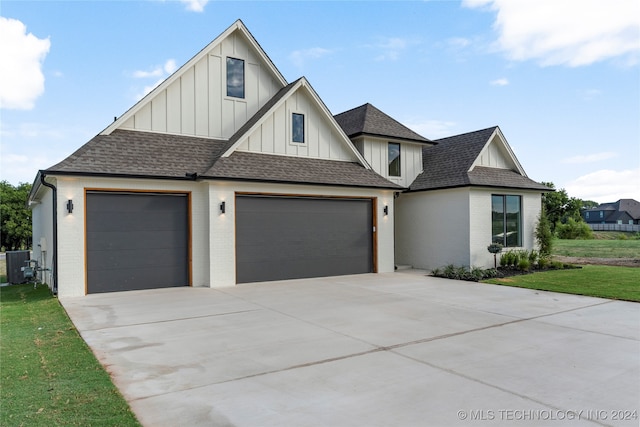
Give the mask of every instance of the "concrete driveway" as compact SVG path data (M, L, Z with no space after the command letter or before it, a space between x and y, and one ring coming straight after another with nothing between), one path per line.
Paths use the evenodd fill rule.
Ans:
M426 277L422 272L388 273L242 285L227 289L181 288L92 295L60 301L87 342L106 368L144 426L385 426L560 425L638 425L640 394L640 304Z

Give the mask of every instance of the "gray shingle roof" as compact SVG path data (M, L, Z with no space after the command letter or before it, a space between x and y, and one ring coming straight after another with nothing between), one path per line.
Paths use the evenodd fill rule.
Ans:
M245 180L329 185L380 188L386 188L399 190L403 188L392 183L371 170L366 169L358 163L310 158L294 157L244 152L234 152L228 157L219 159L207 172L203 173L203 177L208 178L237 179Z
M429 139L423 137L384 113L372 105L368 103L334 116L335 119L349 137L353 137L364 134L376 136L387 137L408 140L415 142L432 143Z
M486 167L476 167L469 172L471 167L490 138L498 127L492 127L485 129L436 140L437 145L423 147L423 171L409 187L409 191L420 191L469 186L479 186L500 187L549 191L547 187L528 178L515 171Z
M98 174L176 178L184 178L186 173L202 172L208 169L219 156L228 141L137 131L117 130L108 135L97 135L75 152L59 163L47 169L46 172L51 173Z
M108 135L98 135L70 156L61 162L49 168L45 172L55 174L100 175L136 177L187 179L186 174L197 173L200 177L214 179L233 179L259 181L399 189L401 188L361 165L349 162L236 152L225 158L220 157L229 146L229 141L186 136L123 130L117 130Z

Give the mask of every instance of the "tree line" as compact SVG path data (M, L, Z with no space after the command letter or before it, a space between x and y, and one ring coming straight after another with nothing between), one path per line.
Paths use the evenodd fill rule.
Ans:
M31 211L27 206L28 196L31 190L31 184L21 183L16 186L12 185L6 181L0 181L0 249L2 252L7 251L30 249L32 237L32 220Z

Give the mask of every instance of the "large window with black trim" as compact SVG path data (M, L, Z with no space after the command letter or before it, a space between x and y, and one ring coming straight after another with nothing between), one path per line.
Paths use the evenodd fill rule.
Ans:
M238 98L245 98L245 73L244 60L228 57L226 59L227 89L227 96Z
M518 247L522 246L522 227L521 196L513 195L492 195L492 242L501 244L505 247Z

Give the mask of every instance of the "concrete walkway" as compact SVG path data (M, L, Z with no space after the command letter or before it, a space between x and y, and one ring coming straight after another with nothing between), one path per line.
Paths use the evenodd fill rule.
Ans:
M144 426L444 426L501 425L538 426L608 425L637 426L640 408L640 304L426 277L422 272L387 273L242 285L227 289L181 288L92 295L61 300L79 331L108 371Z

